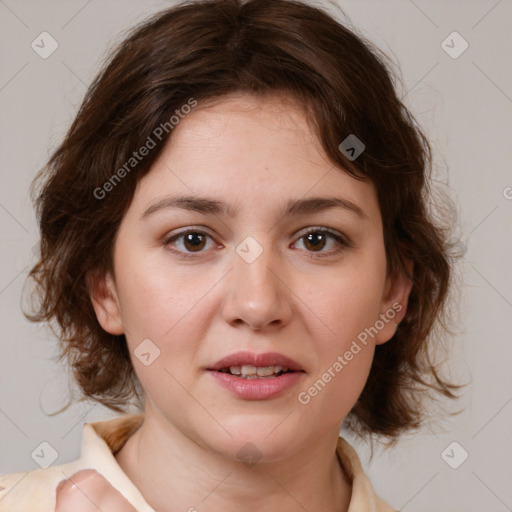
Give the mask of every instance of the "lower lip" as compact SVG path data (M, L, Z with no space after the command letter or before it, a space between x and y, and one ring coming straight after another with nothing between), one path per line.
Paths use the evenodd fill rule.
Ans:
M221 385L227 389L237 397L242 399L251 400L261 400L273 398L290 388L300 381L305 374L299 371L290 372L273 378L249 379L242 378L231 374L217 371L208 371L217 381Z

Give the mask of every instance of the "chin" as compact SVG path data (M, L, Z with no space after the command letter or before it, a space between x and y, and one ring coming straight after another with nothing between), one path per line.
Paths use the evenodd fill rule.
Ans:
M243 415L237 414L230 418L223 417L222 425L233 437L226 434L216 434L213 440L208 434L205 440L213 450L229 459L244 462L249 465L259 462L273 463L283 459L289 455L295 443L300 442L300 438L304 437L305 433L291 416L286 419L287 414Z

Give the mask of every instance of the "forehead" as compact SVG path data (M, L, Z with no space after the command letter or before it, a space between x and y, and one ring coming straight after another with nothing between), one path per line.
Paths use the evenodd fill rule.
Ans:
M316 161L327 160L309 124L307 116L300 104L291 97L282 95L271 95L259 96L247 94L234 93L221 98L216 98L200 104L188 115L183 118L173 132L167 148L176 154L175 146L186 151L199 145L202 151L196 151L196 156L211 153L220 158L238 155L242 158L239 150L243 148L245 153L250 154L256 149L263 159L270 154L274 162L280 154L283 159L294 157Z
M194 195L219 199L233 205L232 212L250 208L281 211L290 200L311 197L343 195L346 200L363 205L365 210L378 208L373 184L353 178L329 160L308 121L306 112L293 99L276 96L259 97L237 94L198 105L192 112L181 119L151 170L140 182L134 201L138 210L146 209L158 198L162 199L170 194Z

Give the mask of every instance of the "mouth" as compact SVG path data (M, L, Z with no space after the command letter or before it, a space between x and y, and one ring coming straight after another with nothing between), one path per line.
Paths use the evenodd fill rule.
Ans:
M207 370L225 373L248 379L255 378L271 378L292 372L305 372L302 366L297 362L291 358L282 354L273 352L261 353L257 353L245 351L240 351L227 356L219 360L207 368Z
M236 398L246 400L263 400L277 398L300 383L307 372L299 363L288 357L278 353L269 353L237 352L221 359L206 369L218 384L226 389Z

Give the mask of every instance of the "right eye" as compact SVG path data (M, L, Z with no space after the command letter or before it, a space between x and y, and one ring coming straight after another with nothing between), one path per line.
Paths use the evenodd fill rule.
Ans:
M175 233L168 237L163 241L163 245L169 247L171 251L175 252L185 258L195 257L193 255L202 253L204 248L207 244L207 239L211 239L214 246L215 244L212 238L205 232L194 229L188 229L179 233ZM183 248L175 249L178 244Z

